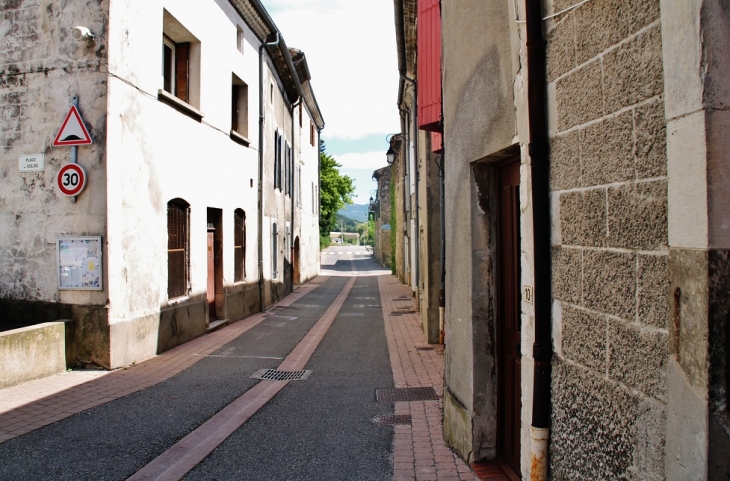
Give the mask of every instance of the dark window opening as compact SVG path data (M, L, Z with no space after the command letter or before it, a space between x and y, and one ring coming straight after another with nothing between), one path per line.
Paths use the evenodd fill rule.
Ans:
M231 130L245 137L248 137L248 87L242 80L233 74L232 85L231 110Z
M187 295L188 280L189 274L189 204L181 199L174 199L168 203L167 218L168 244L168 297L170 299Z
M236 209L234 213L234 260L235 264L234 281L239 282L244 280L246 275L245 264L246 235L245 218L245 212L241 209Z

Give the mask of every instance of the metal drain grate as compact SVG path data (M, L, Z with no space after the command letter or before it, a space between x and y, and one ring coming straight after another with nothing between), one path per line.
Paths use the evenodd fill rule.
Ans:
M423 351L430 351L434 350L434 347L430 346L420 346L416 348L416 350Z
M393 311L389 314L392 316L401 316L407 314L414 314L418 312L414 310L408 310L404 311L402 310L400 311Z
M281 371L274 369L261 369L249 377L251 378L272 381L295 381L304 380L308 378L312 371L311 370L291 371Z
M372 424L379 426L407 425L410 425L412 421L411 419L411 415L380 415L375 417L371 420Z
M432 386L427 388L423 387L421 388L405 388L383 389L376 389L376 397L377 401L382 402L413 401L417 401L438 400L439 398Z

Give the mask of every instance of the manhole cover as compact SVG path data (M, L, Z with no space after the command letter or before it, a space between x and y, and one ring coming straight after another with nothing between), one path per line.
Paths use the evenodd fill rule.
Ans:
M281 371L274 369L262 369L253 374L250 378L273 381L295 381L304 380L308 378L312 371L311 370L291 371Z
M376 397L377 401L382 402L411 401L418 401L437 400L439 399L433 387L423 388L405 388L383 389L376 389Z
M378 426L408 425L412 424L411 423L411 415L381 415L374 417L371 421L372 423Z

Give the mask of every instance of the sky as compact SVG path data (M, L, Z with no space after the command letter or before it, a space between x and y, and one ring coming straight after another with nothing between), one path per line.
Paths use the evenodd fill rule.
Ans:
M300 49L305 53L312 78L311 84L325 121L325 128L322 133L327 152L341 164L340 172L351 177L355 188L353 203L366 204L378 185L371 179L374 170L386 166L387 136L400 130L397 105L398 77L393 0L261 0L281 32L288 47Z

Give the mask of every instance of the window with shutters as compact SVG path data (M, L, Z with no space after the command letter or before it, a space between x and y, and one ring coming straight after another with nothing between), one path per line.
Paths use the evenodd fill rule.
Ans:
M281 178L282 174L281 170L282 142L282 137L277 130L275 130L274 137L274 188L280 190L282 185Z
M315 146L315 130L314 125L310 120L310 144L313 146Z
M234 260L235 264L234 275L234 282L244 281L246 273L245 265L246 237L245 212L241 209L236 209L234 212Z
M285 142L284 155L283 161L285 174L284 177L284 190L286 195L291 195L291 186L292 170L291 159L292 155L292 150L288 142Z
M168 12L164 10L163 19L162 60L162 88L159 92L158 98L169 103L174 107L195 117L203 117L197 109L200 103L200 42Z
M167 215L168 253L168 298L172 299L188 295L189 275L189 204L182 199L174 199L168 202Z

